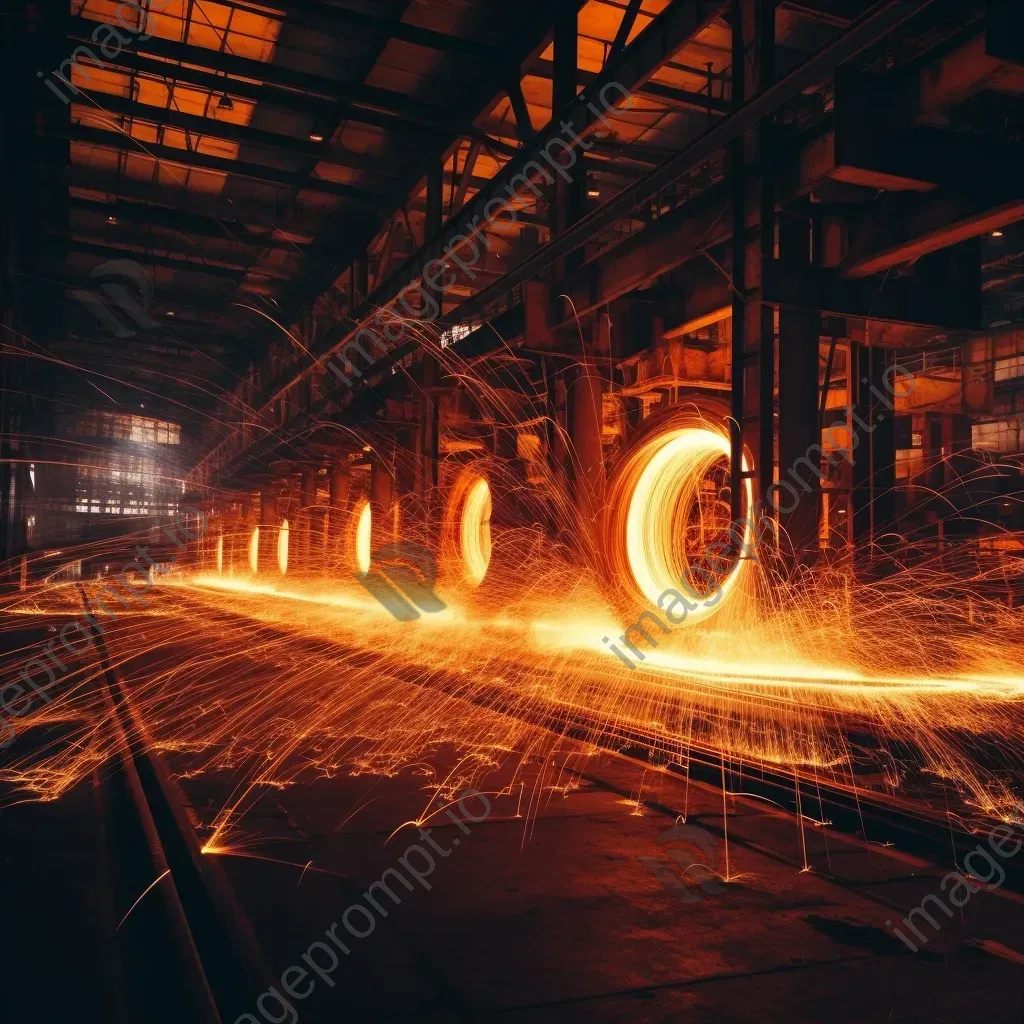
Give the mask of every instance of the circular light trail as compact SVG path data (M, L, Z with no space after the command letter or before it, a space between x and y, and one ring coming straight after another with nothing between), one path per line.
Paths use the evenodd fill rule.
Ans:
M282 523L279 531L277 545L277 557L279 569L282 575L287 574L289 554L289 539L290 531L289 522L286 518Z
M356 529L355 542L355 554L356 566L359 572L365 574L369 572L371 563L372 526L372 512L369 501L364 501L359 511Z
M715 514L708 507L709 478L730 456L730 441L723 433L706 426L679 426L651 436L629 458L624 466L627 509L624 523L626 566L638 591L653 608L660 608L659 599L668 591L679 591L690 604L696 599L697 606L686 619L687 624L707 619L724 606L750 564L747 560L734 558L727 572L716 572L711 566L722 563L723 550L719 545L730 537L729 515ZM751 509L753 497L752 481L745 480L746 509ZM743 530L744 549L748 551L753 532L748 521ZM720 596L709 601L701 600L720 590ZM744 470L750 468L744 459Z
M475 585L479 585L485 577L490 564L492 547L490 523L492 511L492 502L489 482L483 477L475 476L470 483L462 505L460 521L460 551L468 580Z

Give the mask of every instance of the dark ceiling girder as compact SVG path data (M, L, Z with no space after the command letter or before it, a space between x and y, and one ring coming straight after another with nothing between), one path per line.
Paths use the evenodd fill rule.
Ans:
M157 307L173 307L177 313L187 312L190 316L182 316L179 322L188 325L193 323L206 324L215 324L222 315L220 309L201 305L200 301L208 299L222 301L223 291L200 291L193 283L186 286L178 282L153 281L154 292L151 305ZM79 271L71 270L64 264L41 268L48 282L57 288L75 290L89 290L103 299L97 280ZM207 283L215 286L223 283L207 277Z
M513 178L523 173L526 166L553 137L562 138L561 121L570 122L576 132L583 132L596 120L587 107L606 84L614 82L629 92L649 80L658 68L726 8L727 0L674 0L616 60L608 63L602 73L564 110L554 112L550 123L477 194L470 203L444 226L440 234L425 244L378 288L351 317L352 329L345 327L328 332L316 347L315 357L322 360L343 346L361 327L362 322L378 308L390 304L402 290L420 278L426 265L444 253L446 246L457 236L468 237L474 220L480 220L486 203L500 195L508 198L507 187ZM273 401L305 373L311 365L305 360L268 385L269 400ZM577 224L565 234L579 232Z
M332 36L347 28L353 28L375 36L407 42L429 49L484 61L500 59L501 53L497 48L460 37L417 26L408 22L382 18L349 9L307 0L281 0L271 6L285 13L290 23ZM252 10L253 6L228 0L230 6ZM256 8L261 15L266 13L263 8Z
M146 65L135 65L136 70L152 70L157 74L174 76L179 71L187 71L167 62L172 61L214 71L219 81L218 92L232 92L237 80L220 77L230 75L261 82L271 88L289 92L309 105L311 95L333 103L350 102L364 104L397 117L428 125L443 126L447 120L446 110L415 100L401 93L356 82L346 82L208 48L154 36L147 40L124 46L118 56L102 62L116 66L137 55ZM72 17L69 33L75 41L90 42L92 32L99 23L85 18ZM97 60L103 59L93 50ZM152 57L163 58L155 62Z
M332 267L329 276L331 280L336 280L349 269L353 261L359 260L395 211L408 204L410 194L418 187L434 165L440 163L452 145L460 137L478 138L472 125L484 110L505 91L512 76L520 73L521 66L541 52L551 28L552 8L579 10L588 0L535 0L531 3L523 0L516 9L527 11L523 24L499 59L494 61L491 72L481 87L470 95L452 118L456 128L453 135L424 147L416 160L409 163L402 177L381 206L386 211L382 217L368 218L364 229L350 223L346 232L354 240L342 259ZM305 303L306 308L312 304L323 289L319 288Z
M164 126L174 127L207 138L215 138L272 151L312 158L357 170L364 170L386 175L394 175L393 164L325 142L317 143L304 139L203 116L183 112L151 104L144 104L118 95L82 90L79 99L91 108Z
M512 110L515 118L517 135L523 144L528 144L533 138L535 134L522 88L521 80L517 77L510 83L507 92Z
M695 112L706 113L709 108L709 99L706 93L695 93L676 87L652 81L648 81L633 91L638 95L647 96L677 109L691 110ZM527 70L531 74L550 80L553 73L553 61L542 58L538 58L530 62ZM730 108L729 104L714 96L710 103L710 108L713 114L725 114ZM597 78L599 73L578 68L577 76L580 83L585 86L590 84Z
M504 215L499 214L494 220L495 224L506 225L510 227L520 224L539 227L545 229L549 228L549 222L546 216L519 211L514 221L510 214ZM426 203L421 200L414 200L405 206L408 212L426 213Z
M162 247L172 246L177 236L179 249L186 257L193 252L186 244L191 237L221 241L229 245L243 246L248 249L278 251L296 256L313 255L319 247L308 245L297 246L248 229L244 224L226 222L211 216L204 216L136 202L109 203L95 199L71 196L68 200L69 208L106 218L113 215L118 223L114 225L103 224L115 234L118 227L150 228L155 227L173 233L172 237L147 235L150 242L158 241ZM58 233L96 229L71 226ZM142 245L147 242L135 242Z
M470 144L465 159L465 163L457 184L455 193L453 197L451 207L453 213L459 210L465 201L468 188L478 180L473 177L473 172L482 144L475 141ZM478 189L481 186L475 185Z
M959 191L939 189L929 193L885 197L888 201L875 230L867 233L866 246L853 248L838 268L843 277L855 280L870 276L967 240L999 230L1024 220L1024 183L1015 188L985 189L972 196Z
M850 23L850 19L834 14L823 9L819 0L815 3L807 2L796 2L796 0L781 0L780 7L801 17L842 29L846 28Z
M239 222L264 225L269 229L311 235L315 234L322 214L311 210L305 220L300 206L297 212L291 205L193 192L183 188L168 187L82 166L72 165L68 173L68 186L113 197L121 196L172 210L180 210L193 215L213 218L228 223Z
M615 60L625 47L629 36L634 26L642 4L642 0L630 0L624 13L607 58L610 61Z
M258 266L248 267L209 263L157 254L137 249L120 248L89 240L70 238L67 243L68 251L97 255L109 260L120 259L132 260L142 265L158 266L180 272L184 272L239 281L251 270L269 276L278 276Z
M489 132L475 126L465 133L465 137L475 141L479 141L483 146L494 154L510 157L517 155L519 148L492 136Z
M214 341L221 345L234 346L243 339L224 330L224 325L213 319L192 319L182 316L161 320L157 338L152 330L141 332L140 336L147 344L183 347L209 344ZM90 336L98 331L99 326L94 316L84 305L73 304L64 323L69 336ZM95 280L79 279L84 287L95 286ZM185 306L177 306L177 310L185 310ZM154 307L163 304L154 300Z
M458 236L468 237L474 217L481 219L485 206L491 200L503 196L507 198L509 182L522 175L526 167L552 138L564 138L560 123L564 121L572 125L575 132L581 133L596 120L588 107L606 84L613 83L629 91L646 82L666 60L724 10L727 0L674 0L614 62L609 62L604 69L565 110L555 111L549 125L493 178L456 217L449 221L437 238L431 240L391 276L366 304L366 308L388 305L401 291L419 278L425 266L442 254L452 239ZM327 356L356 332L345 330L326 336L322 355ZM580 225L591 218L585 218L565 233L564 237L580 233Z
M382 110L353 106L349 101L326 99L256 81L246 81L236 78L226 78L211 71L159 60L126 50L109 62L115 69L149 74L161 79L180 82L210 90L215 95L229 94L312 117L337 117L339 111L344 110L348 120L377 127L414 138L433 138L447 134L441 128L400 117ZM201 54L208 53L215 56L215 52L197 48ZM85 69L86 65L80 63L78 67ZM259 62L254 62L260 67L266 66Z
M138 140L116 131L73 123L68 126L67 135L71 140L107 147L124 152L148 156L181 164L185 166L212 170L254 179L271 185L316 192L334 196L372 208L377 206L380 197L363 189L352 186L254 164Z
M476 315L487 304L538 273L616 222L712 156L749 127L833 73L835 68L871 45L927 6L930 0L879 0L847 29L791 71L751 98L662 165L569 228L560 238L533 253L496 285L485 289L460 309L460 316ZM647 35L646 31L627 51L637 48Z

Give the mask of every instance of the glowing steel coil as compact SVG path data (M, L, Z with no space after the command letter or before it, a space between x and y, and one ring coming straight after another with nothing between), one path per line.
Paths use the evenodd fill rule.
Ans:
M354 544L355 566L359 572L365 574L369 572L372 555L372 510L369 501L364 500L357 508Z
M286 518L282 523L280 527L277 542L277 558L279 571L283 575L287 573L289 556L289 547L290 529L289 522Z
M659 601L669 590L681 594L691 608L685 620L687 625L707 619L723 608L750 567L750 561L735 557L726 491L731 443L724 428L694 409L667 420L642 435L620 465L610 492L609 519L612 533L611 564L616 578L654 609L663 608ZM744 482L745 507L750 510L754 496L750 479ZM743 529L743 548L749 550L753 533L748 522ZM743 468L749 471L750 465L744 457Z
M473 467L468 467L459 474L451 488L445 516L445 559L450 573L473 586L479 586L486 577L491 562L492 548L491 526L492 506L491 488L488 479Z
M260 529L257 525L252 531L250 538L248 556L250 570L253 575L257 574L259 566L259 557Z

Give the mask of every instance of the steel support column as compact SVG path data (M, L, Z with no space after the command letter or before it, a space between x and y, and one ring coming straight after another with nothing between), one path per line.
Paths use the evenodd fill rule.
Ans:
M894 528L895 500L895 426L893 412L895 404L892 381L893 352L852 342L850 374L853 396L853 539L857 561L862 565L879 552L880 539Z
M754 234L748 229L751 178L746 169L760 160L763 167L770 167L772 119L769 113L755 127L736 137L730 144L733 213L732 418L731 499L733 521L742 517L743 480L752 475L757 481L757 501L768 500L774 477L774 417L775 309L762 301L763 263L774 258L775 201L771 174L759 174L760 194L754 197L760 208L759 229ZM771 86L775 73L775 0L732 0L732 84L734 109L740 109L747 99ZM745 475L742 468L742 449L750 451L755 467Z
M429 531L437 498L439 447L439 413L437 401L437 390L440 384L441 368L436 355L426 354L423 359L417 408L417 423L415 449L415 493L419 497ZM427 178L427 193L425 234L429 239L441 231L443 217L443 182L442 169L439 164ZM440 275L437 288L431 289L431 297L438 307L443 313L443 292Z
M607 314L603 313L596 318L593 329L593 341L580 363L572 372L568 389L568 420L572 445L571 460L575 500L586 539L595 545L599 543L602 511L604 506L605 474L602 438L603 416L603 394L602 379L598 369L597 357L610 351L610 322Z
M786 489L786 496L779 501L779 525L797 564L813 564L818 555L821 500L821 426L819 412L819 340L821 328L821 314L809 309L782 307L779 313L779 360L778 393L779 470L780 490L785 481L796 490ZM779 215L779 256L784 274L787 266L807 266L811 261L811 218L808 212Z
M346 529L349 523L349 499L351 484L350 465L347 459L343 459L330 468L329 481L329 508L325 516L324 547L324 567L338 565L341 560L346 538Z
M266 485L260 492L260 505L258 559L258 570L261 575L274 574L278 572L277 550L280 525L280 518L278 514L276 489Z
M570 5L558 18L554 25L553 42L552 121L558 121L562 113L576 99L578 86L578 12L575 5ZM552 187L553 202L549 212L549 220L552 238L557 238L583 217L586 186L585 161L579 160L567 179L558 174ZM559 261L555 268L555 280L560 281L580 263L583 254L576 252ZM562 154L552 154L556 160Z
M370 480L370 500L372 519L372 537L371 552L394 542L394 522L393 483L390 453L376 452L372 457Z
M313 561L313 530L317 492L316 479L316 471L312 469L302 470L300 489L300 508L296 517L295 531L292 535L295 542L292 550L299 556L296 561L303 570L311 568Z

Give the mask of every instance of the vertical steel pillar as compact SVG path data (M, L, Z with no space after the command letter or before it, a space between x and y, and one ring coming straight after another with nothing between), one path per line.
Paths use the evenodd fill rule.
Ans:
M895 399L892 382L893 353L884 349L851 342L851 360L850 373L853 396L853 537L857 561L862 564L879 551L875 548L883 535L894 528L895 500L895 428L894 415Z
M819 407L819 340L821 329L821 314L814 310L784 307L779 312L779 379L778 383L779 479L780 483L779 523L792 548L795 562L809 566L816 561L820 545L819 530L821 511L821 429ZM809 212L779 215L779 251L782 273L789 267L806 267L811 261L811 217Z
M578 68L578 4L569 4L558 14L553 33L553 48L552 117L556 120L577 95L579 81ZM552 238L556 238L582 217L585 209L586 179L585 163L581 152L568 180L557 174L553 187L553 201L549 216ZM555 279L560 281L580 263L583 252L577 251L556 263ZM552 155L556 159L562 154Z
M743 480L753 476L758 482L756 498L762 502L771 497L770 491L774 478L774 329L775 309L762 301L762 263L775 257L775 201L771 167L771 118L765 118L758 127L730 143L730 172L733 202L732 418L731 496L733 521L741 519ZM775 0L732 0L732 99L734 109L771 83L775 76ZM747 169L760 160L763 170L756 199L759 228L756 238L750 240L751 188L756 181ZM744 446L752 453L756 468L745 474L741 466Z
M324 557L325 565L332 565L339 561L344 545L351 483L350 465L347 459L342 459L331 468L329 479L329 508L325 516L324 545Z
M439 360L428 353L422 360L420 392L417 404L417 426L415 446L415 492L419 498L428 524L432 521L438 483L439 437L439 418L437 394L441 376ZM443 216L443 168L439 164L432 168L427 178L427 195L425 237L429 239L440 233ZM443 288L431 288L431 297L443 314Z
M605 474L602 437L603 427L603 393L602 382L597 363L598 356L607 355L610 350L610 322L607 313L602 313L595 319L591 350L585 353L579 365L572 371L568 387L568 420L572 444L571 463L573 470L574 494L583 527L592 542L598 543L604 502Z
M312 469L304 469L301 474L300 495L300 509L292 536L297 540L293 548L299 556L297 561L303 570L311 569L313 561L313 524L315 516L314 508L317 496L316 471Z
M270 484L261 488L260 497L259 538L258 551L258 570L261 575L268 575L276 573L278 568L277 549L280 520L277 509L277 494Z
M375 551L394 542L393 527L393 484L390 460L384 452L377 452L372 455L370 482L370 500L372 519L372 541L371 550Z
M355 288L357 295L357 302L361 304L366 301L369 291L369 274L368 259L365 252L357 258L354 264L355 280Z

